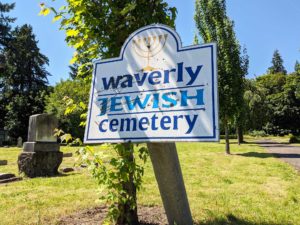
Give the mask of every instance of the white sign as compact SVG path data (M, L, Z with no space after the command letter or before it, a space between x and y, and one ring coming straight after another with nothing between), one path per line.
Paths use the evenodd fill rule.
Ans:
M84 143L123 142L157 142L192 141L219 141L219 135L216 56L216 44L210 44L182 47L178 34L172 29L164 25L151 25L142 28L133 33L125 42L122 48L120 56L116 58L95 61L89 108Z

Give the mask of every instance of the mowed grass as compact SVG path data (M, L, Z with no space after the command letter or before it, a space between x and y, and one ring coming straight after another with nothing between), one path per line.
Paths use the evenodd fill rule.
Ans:
M177 147L188 196L194 220L199 224L208 225L216 224L279 225L300 224L300 178L298 173L289 165L276 159L255 144L248 143L240 146L232 144L232 155L227 157L224 153L224 142L220 143L178 143ZM60 217L77 211L97 206L97 187L87 171L85 169L62 176L47 178L24 179L23 181L0 186L0 224L56 224ZM148 205L162 205L150 160L146 164L143 189L138 193L139 204ZM0 166L0 172L12 172L17 173L17 156L21 149L11 148L0 148L0 158L9 160L9 166ZM62 167L74 165L74 158L65 158ZM76 148L65 147L61 149L66 152L74 152Z
M61 216L69 214L80 209L96 206L97 188L94 181L89 175L86 170L81 170L59 176L48 178L36 178L32 179L26 178L22 181L4 185L0 185L0 225L5 225L16 224L20 225L31 224L56 224L56 222ZM8 159L8 166L0 166L0 173L7 172L18 174L17 158L22 149L16 148L0 148L0 159ZM75 157L70 158L64 158L60 168L67 167L74 167ZM60 149L64 152L71 152L75 153L76 148L64 147Z

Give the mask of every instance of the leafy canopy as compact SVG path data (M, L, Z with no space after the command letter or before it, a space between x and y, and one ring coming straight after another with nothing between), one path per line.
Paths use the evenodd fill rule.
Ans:
M80 124L83 116L81 115L83 112L81 107L76 108L73 112L66 116L66 111L68 107L65 103L67 97L72 98L73 102L81 103L83 104L87 102L89 97L90 83L85 82L81 79L77 79L75 80L68 80L64 81L62 80L58 83L54 87L52 92L47 96L45 106L45 110L47 113L55 115L58 119L59 123L59 127L65 132L70 133L73 137L77 137L83 140L84 130L84 126L77 127L79 123Z
M236 38L234 30L234 22L227 16L226 7L226 0L196 0L196 8L195 19L197 28L202 39L205 43L212 42L217 42L218 70L218 89L220 98L219 99L219 112L221 123L225 130L226 142L226 153L230 154L229 140L228 133L229 127L227 126L234 121L238 128L243 124L244 106L243 96L244 92L244 78L247 73L248 67L248 57L244 49L244 55L241 54L241 48L239 43Z
M196 12L195 17L196 25L202 38L205 43L210 42L216 42L218 46L218 78L220 110L220 116L223 122L231 120L238 111L240 107L239 107L243 97L243 80L248 68L248 58L246 55L242 56L241 52L241 48L236 38L234 30L234 22L228 18L226 11L226 0L196 0Z
M155 23L163 23L174 28L174 24L176 13L176 7L170 7L162 0L118 0L114 1L106 0L67 0L67 6L63 6L59 10L49 7L55 14L54 20L60 20L61 30L65 30L67 43L76 50L71 60L71 64L75 63L79 64L78 71L79 76L91 78L92 59L117 57L124 42L131 33L143 26ZM47 15L48 13L47 7L43 5L41 11L42 14Z
M265 110L261 111L261 116L267 115L267 120L264 126L264 128L269 134L282 135L290 133L295 134L300 134L300 94L300 78L298 75L294 74L285 75L281 73L275 74L269 74L258 77L256 83L257 87L264 90L265 96Z

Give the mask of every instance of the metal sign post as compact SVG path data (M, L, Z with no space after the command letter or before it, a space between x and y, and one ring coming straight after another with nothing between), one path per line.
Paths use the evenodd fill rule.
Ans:
M95 61L89 108L84 143L91 143L147 142L153 166L168 219L170 224L174 222L178 225L187 225L192 224L192 220L178 158L175 143L179 141L219 141L217 83L216 54L216 47L215 43L182 47L179 35L171 28L164 25L157 24L141 28L128 37L123 46L119 57L115 58Z

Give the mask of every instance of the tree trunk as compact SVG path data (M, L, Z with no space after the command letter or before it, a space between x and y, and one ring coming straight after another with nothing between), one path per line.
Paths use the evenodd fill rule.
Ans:
M238 145L239 145L244 142L243 135L243 130L241 126L237 126L237 137Z
M125 203L125 204L121 202L118 207L120 211L120 215L117 221L117 225L139 225L138 217L137 212L137 207L133 208L131 204L129 203ZM127 195L131 197L135 203L135 206L137 206L136 189L136 187L133 181L134 181L134 175L132 170L129 174L129 180L128 182L124 182L122 183L123 189ZM132 143L124 143L125 153L122 157L127 159L130 163L134 161L133 148L131 144ZM130 152L130 154L127 153Z
M226 121L225 123L225 148L226 154L228 154L229 156L230 152L230 148L229 137L228 125Z

